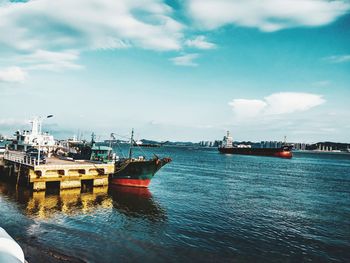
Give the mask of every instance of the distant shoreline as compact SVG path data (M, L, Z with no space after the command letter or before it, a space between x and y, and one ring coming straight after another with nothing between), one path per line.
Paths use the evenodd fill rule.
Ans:
M340 152L334 151L327 151L311 150L293 150L293 152L298 153L311 153L326 154L350 154L349 152L341 151Z

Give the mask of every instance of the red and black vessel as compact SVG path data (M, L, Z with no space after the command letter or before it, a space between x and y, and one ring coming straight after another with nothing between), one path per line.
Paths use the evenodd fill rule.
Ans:
M158 170L168 163L171 162L171 158L161 158L156 157L148 160L142 158L136 159L131 158L116 162L115 165L115 171L110 180L111 183L117 185L129 186L142 187L148 187L152 178Z
M171 158L160 158L155 155L155 157L147 160L143 157L135 158L132 157L132 148L134 144L133 135L133 131L132 131L130 147L129 152L129 157L115 162L115 170L113 174L110 179L110 183L112 184L124 186L143 187L148 187L149 184L155 173L161 169L165 165L170 162L171 162Z
M292 155L291 146L284 146L280 148L250 148L230 147L232 148L221 147L219 148L219 152L225 154L233 154L248 155L267 156L285 158L292 158Z
M286 145L281 146L283 147L271 148L251 148L250 146L242 147L244 146L237 147L239 146L233 146L232 138L229 133L230 132L227 132L227 136L224 137L223 141L222 146L218 148L219 152L225 154L232 154L247 155L268 156L273 157L288 158L292 158L293 154L292 153L292 146Z

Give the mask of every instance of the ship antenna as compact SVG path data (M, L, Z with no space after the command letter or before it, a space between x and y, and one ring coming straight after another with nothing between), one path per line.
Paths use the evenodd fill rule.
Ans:
M132 157L132 149L134 141L133 137L134 135L134 129L132 129L131 138L130 142L129 155L129 159L133 158Z
M110 135L110 139L109 146L111 149L112 145L112 140L114 139L114 135L112 132Z
M95 136L94 131L91 135L91 145L94 146L95 142Z

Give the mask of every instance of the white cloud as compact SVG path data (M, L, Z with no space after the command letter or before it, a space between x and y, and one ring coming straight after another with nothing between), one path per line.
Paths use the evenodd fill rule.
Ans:
M197 36L197 37L193 39L187 40L185 44L189 47L192 47L200 49L212 49L216 47L216 45L207 41L206 40L205 36Z
M326 0L263 0L265 1L254 0L189 0L187 7L189 15L198 25L207 29L214 29L229 24L233 24L245 27L254 27L267 32L275 31L287 28L302 26L320 26L328 24L332 22L349 11L350 7L350 2L339 0L330 1Z
M31 54L24 55L18 58L22 63L27 65L26 69L35 70L39 70L60 71L66 69L80 69L83 67L75 62L79 59L79 52L75 51L69 51L55 52L43 50L38 50Z
M325 60L326 60L332 63L341 63L350 62L350 55L338 55L336 56L330 56L325 58Z
M155 50L180 50L183 40L183 25L172 18L173 9L161 0L76 0L72 1L68 0L53 1L49 0L41 0L21 2L13 2L0 0L0 46L8 50L8 54L18 54L6 59L19 65L28 70L41 70L60 71L66 69L78 69L83 67L78 62L80 53L87 50L104 49L118 49L132 47Z
M234 99L233 101L228 104L232 107L232 108L236 116L240 117L241 116L248 118L254 117L261 113L266 107L267 106L266 102L265 102L261 100L238 99Z
M169 59L176 65L181 66L198 66L198 64L193 61L197 58L198 58L199 55L194 53L195 54L188 54L180 56L173 58Z
M27 74L24 70L19 67L8 67L10 68L0 69L0 82L22 82L26 79L27 75Z
M232 108L233 111L236 118L240 119L251 118L255 118L265 116L274 116L293 113L306 111L312 108L322 104L325 102L321 95L307 93L289 92L273 93L262 100L236 99L232 100L229 104Z
M117 48L124 47L126 43L142 48L160 50L176 50L180 48L181 31L183 26L171 17L172 9L160 0L120 0L116 1L108 0L77 0L73 1L67 0L54 1L48 0L37 0L23 3L14 3L0 7L0 33L0 41L12 47L27 50L58 48L72 48L76 47L91 48Z
M278 114L283 114L296 112L301 111L306 111L325 102L321 95L307 93L287 92L282 92L280 93L275 93L268 96L264 98L268 106L265 110L265 114L273 115Z

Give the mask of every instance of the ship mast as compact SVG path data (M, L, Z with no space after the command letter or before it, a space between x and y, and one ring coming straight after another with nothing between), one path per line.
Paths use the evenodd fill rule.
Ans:
M112 140L114 139L115 141L114 133L111 133L110 135L110 139L109 146L111 149L112 145Z
M94 131L91 135L91 146L92 148L95 144L95 136Z
M134 129L132 129L131 137L130 142L129 155L129 159L133 158L132 157L132 149L134 141L133 137L134 135Z
M112 140L115 140L114 133L111 133L110 136L109 149L110 147L109 152L109 158L112 157L113 153L112 144Z

